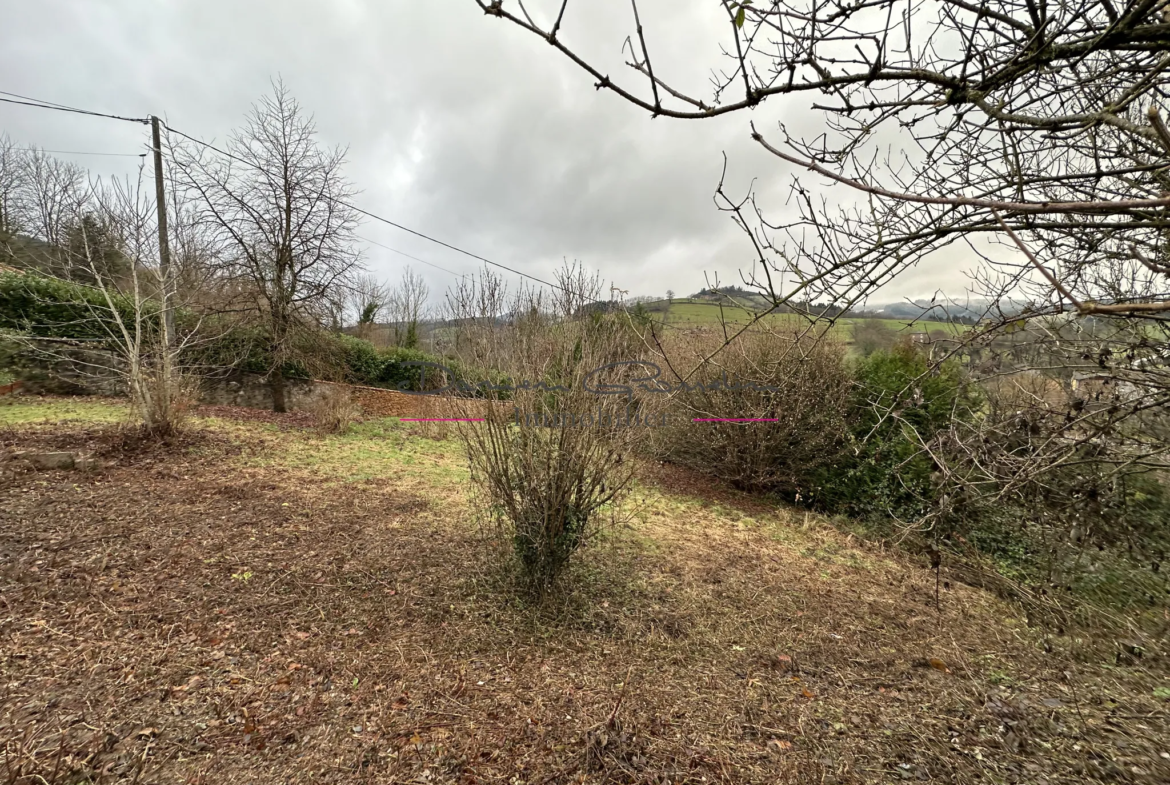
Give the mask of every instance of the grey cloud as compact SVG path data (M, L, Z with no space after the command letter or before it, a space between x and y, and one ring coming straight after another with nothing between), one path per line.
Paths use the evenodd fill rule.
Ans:
M636 295L694 291L705 284L704 273L717 271L724 282L739 281L736 268L750 262L751 248L711 200L726 150L732 188L744 190L753 177L769 202L781 207L790 172L763 154L747 139L747 116L688 122L652 118L610 94L593 90L590 79L536 38L482 15L470 0L376 2L276 0L186 2L41 0L10 9L0 34L0 89L115 113L161 114L177 127L203 138L224 138L278 73L317 120L323 143L350 145L349 175L361 190L360 206L487 257L546 278L563 257L580 259ZM705 91L708 70L722 65L710 26L723 24L716 3L690 6L659 0L640 4L656 64ZM146 138L138 126L0 104L0 127L20 143L64 150L139 152ZM624 69L621 42L633 30L627 2L571 3L565 35L616 76ZM477 262L373 222L361 234L463 274L476 270ZM366 262L377 275L394 279L410 263L441 293L452 277L371 245ZM783 119L801 130L816 130L819 117L776 102L752 115L763 129ZM909 275L910 294L962 283L947 264L937 275ZM138 159L76 158L96 172L132 173Z

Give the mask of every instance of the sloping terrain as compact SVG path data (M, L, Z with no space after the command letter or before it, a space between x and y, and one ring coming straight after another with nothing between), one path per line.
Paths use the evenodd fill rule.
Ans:
M496 570L468 503L465 471L456 447L387 420L361 424L352 435L324 438L305 429L303 418L215 409L181 441L157 448L137 444L110 430L114 404L20 400L0 409L0 450L89 448L107 464L96 471L34 471L12 460L0 465L0 737L6 742L0 782L283 783L857 782L894 781L1053 783L1170 781L1169 673L1156 641L1127 659L1104 637L1051 637L1024 624L1017 608L942 575L940 585L924 563L861 544L803 513L775 508L666 467L650 467L631 504L632 519L580 554L567 592L536 608L517 600Z

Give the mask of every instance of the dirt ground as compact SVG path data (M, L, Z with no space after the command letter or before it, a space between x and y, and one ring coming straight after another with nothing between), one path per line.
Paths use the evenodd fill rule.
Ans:
M652 467L631 503L634 518L579 555L567 593L534 608L508 592L469 513L462 461L454 444L417 435L404 424L364 424L356 435L323 438L301 420L219 408L204 411L188 435L166 446L141 445L95 417L95 403L69 419L58 402L28 399L0 409L0 783L282 783L852 783L917 781L968 783L1170 782L1170 682L1163 641L1147 635L1131 654L1109 632L1056 634L1024 625L1019 608L942 575L935 607L935 574L915 558L863 544L802 512L775 508L666 467ZM29 449L90 449L105 465L93 471L34 470L2 456Z

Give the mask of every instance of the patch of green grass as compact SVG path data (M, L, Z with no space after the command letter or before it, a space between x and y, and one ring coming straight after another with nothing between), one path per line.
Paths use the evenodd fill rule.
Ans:
M665 303L650 303L655 320L662 320L665 313L665 322L678 326L715 326L724 321L731 325L749 323L755 314L749 309L725 305L721 308L717 303L702 301L676 300L667 307ZM847 316L836 322L830 334L845 340L850 340L852 324L860 321L881 323L897 332L928 332L939 330L958 335L970 328L964 325L938 321L893 319L861 319ZM807 326L807 320L795 314L776 313L767 315L762 321L768 326L775 329Z
M258 466L275 466L316 471L349 482L383 478L406 469L413 475L435 485L447 485L465 482L468 475L458 445L452 440L441 441L420 436L414 426L388 418L356 423L346 434L322 435L311 432L276 431L279 448L255 455L245 460L248 464Z
M0 424L7 425L64 422L82 422L98 424L124 422L129 418L128 405L107 400L87 400L83 398L45 398L26 396L10 396L0 399Z

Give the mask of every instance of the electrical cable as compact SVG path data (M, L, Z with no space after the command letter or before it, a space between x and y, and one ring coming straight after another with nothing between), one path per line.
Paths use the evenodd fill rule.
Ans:
M150 118L134 118L81 109L12 93L0 91L0 95L13 96L13 98L0 98L1 102L80 114L143 124L150 123ZM15 100L17 98L26 100Z
M333 199L335 203L353 210L372 219L394 227L494 267L499 268L557 290L572 293L561 286L520 271L425 234L358 207L341 199ZM169 131L191 141L204 146L228 158L263 171L259 166L238 157L212 144L196 138L174 128L163 121L163 126Z

